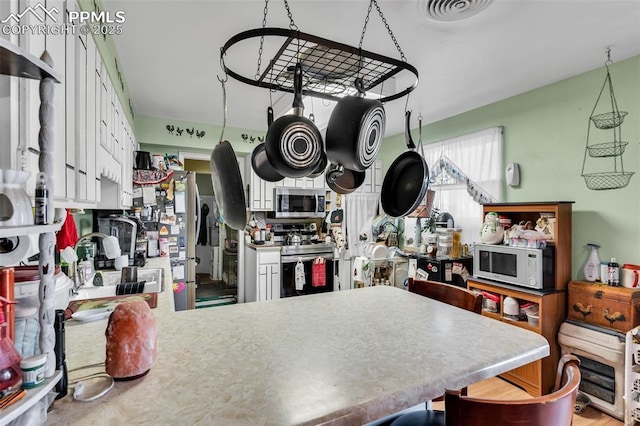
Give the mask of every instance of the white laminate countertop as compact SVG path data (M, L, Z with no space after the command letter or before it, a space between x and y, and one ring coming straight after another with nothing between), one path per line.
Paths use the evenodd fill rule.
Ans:
M118 382L106 396L94 402L77 402L68 396L56 402L46 424L130 424L179 425L195 424L218 425L362 424L415 405L442 394L446 388L460 388L549 355L548 341L535 333L437 302L395 287L379 286L263 302L232 305L172 313L172 293L168 290L160 296L158 308L152 311L158 316L158 359L148 375L134 381ZM67 361L70 369L104 360L106 319L67 328Z

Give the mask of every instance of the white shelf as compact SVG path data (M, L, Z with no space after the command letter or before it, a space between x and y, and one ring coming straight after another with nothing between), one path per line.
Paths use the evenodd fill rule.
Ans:
M0 74L10 75L14 76L39 80L45 77L51 77L59 84L60 78L50 66L40 59L26 52L19 47L0 36Z
M15 419L42 399L58 382L62 376L62 371L57 370L51 378L46 379L43 384L35 388L27 390L27 395L22 398L17 402L10 406L0 411L0 426L5 425Z
M38 234L52 232L56 232L60 230L62 223L54 223L56 224L42 225L15 226L4 227L0 226L0 238L12 237L25 235Z

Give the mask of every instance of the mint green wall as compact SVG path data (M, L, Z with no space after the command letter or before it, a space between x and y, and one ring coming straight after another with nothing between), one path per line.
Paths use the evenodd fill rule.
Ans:
M220 140L221 132L221 126L212 124L189 122L185 121L140 115L136 115L135 126L135 132L137 140L141 145L141 149L147 150L152 152L169 153L177 154L178 151L202 152L210 152ZM226 127L223 138L231 143L238 156L243 156L253 151L258 142L256 137L264 137L267 131L260 131ZM180 136L170 134L166 128L167 124L182 128L192 128L205 131L205 136L201 138L191 137L185 132ZM253 135L256 139L254 143L246 142L242 139L241 134Z
M602 261L615 255L620 263L640 263L640 98L640 55L609 66L619 110L629 112L622 126L622 140L630 142L623 156L625 171L636 172L628 186L617 190L596 191L587 189L581 172L585 149L588 120L605 77L605 67L425 126L422 130L423 142L432 142L497 125L504 125L504 163L515 162L520 163L521 183L519 187L506 187L504 202L548 201L573 201L573 278L582 278L582 266L587 258L586 242L601 244L600 255ZM386 168L405 147L403 134L385 139L380 156ZM595 130L592 125L590 141L605 142L612 140L612 130ZM600 168L591 168L588 160L586 172L612 171L612 161L599 160L598 164L607 164ZM600 109L609 98L606 90L596 112L606 112Z

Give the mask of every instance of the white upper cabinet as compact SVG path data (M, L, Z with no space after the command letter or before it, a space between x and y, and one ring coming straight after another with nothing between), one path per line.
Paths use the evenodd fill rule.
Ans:
M132 157L137 144L126 113L92 36L69 30L66 34L45 34L38 32L25 31L20 34L5 37L38 58L47 49L53 61L53 67L60 76L60 83L55 85L53 100L54 175L53 200L55 205L84 207L127 208L132 205ZM39 84L38 80L3 78L0 82L0 150L8 154L0 157L0 168L26 170L32 172L25 188L33 197L40 153L39 142ZM46 7L45 25L68 25L68 12L80 10L75 0L5 0L1 11L19 12L38 5ZM40 17L26 12L21 19L21 25L41 25ZM102 197L103 180L108 182L109 197Z

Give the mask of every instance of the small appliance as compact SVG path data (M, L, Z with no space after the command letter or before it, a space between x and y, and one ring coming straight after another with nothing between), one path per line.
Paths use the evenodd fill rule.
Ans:
M475 277L536 289L551 289L555 287L555 251L553 246L549 246L542 249L476 243L473 269Z
M106 217L102 217L98 219L98 231L107 235L117 237L121 249L121 253L128 255L130 264L132 264L136 254L136 240L138 229L137 221L121 216L110 216ZM113 267L110 265L106 267Z
M283 188L278 187L274 189L275 193L275 218L323 218L325 215L325 190L319 189Z

